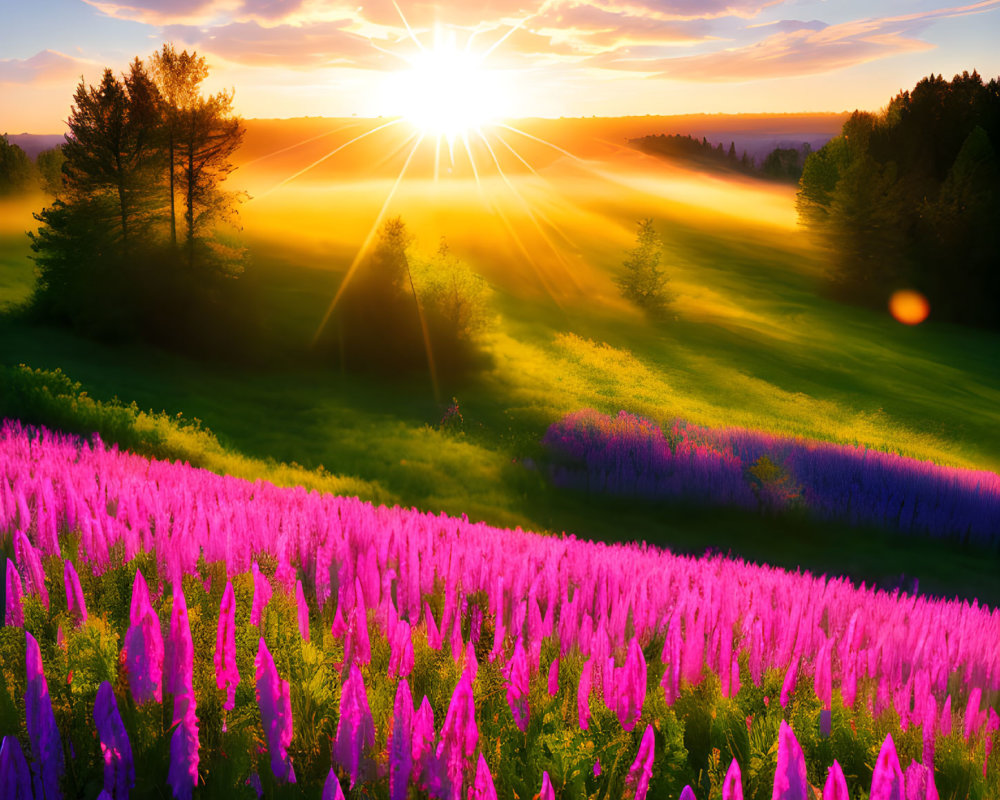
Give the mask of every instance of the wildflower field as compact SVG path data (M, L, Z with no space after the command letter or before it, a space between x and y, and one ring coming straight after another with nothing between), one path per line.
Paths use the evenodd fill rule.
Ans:
M1000 611L971 603L879 591L844 580L794 573L720 557L694 559L643 545L614 546L474 524L467 520L228 477L7 421L0 431L0 527L8 554L0 648L0 793L4 798L97 797L232 797L639 798L993 798L1000 795L1000 768L991 752L1000 733Z

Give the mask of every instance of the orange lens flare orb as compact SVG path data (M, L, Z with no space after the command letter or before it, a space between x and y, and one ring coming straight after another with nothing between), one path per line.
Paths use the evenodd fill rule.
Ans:
M928 301L921 293L914 290L900 290L893 293L889 301L889 310L893 317L901 323L908 325L918 325L926 319L930 311L930 306Z

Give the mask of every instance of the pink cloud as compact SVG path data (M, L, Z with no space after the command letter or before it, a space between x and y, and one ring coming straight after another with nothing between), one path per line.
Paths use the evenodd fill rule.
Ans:
M0 83L20 84L39 83L56 83L79 78L87 70L94 66L91 62L70 56L51 50L44 50L29 58L25 59L0 59Z

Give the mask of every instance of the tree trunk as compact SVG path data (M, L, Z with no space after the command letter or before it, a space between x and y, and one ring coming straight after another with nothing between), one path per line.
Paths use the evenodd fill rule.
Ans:
M188 264L189 268L193 268L194 256L194 196L195 189L194 160L195 138L195 113L192 109L190 113L189 139L187 145L187 207L186 211L187 219L187 236Z
M173 247L176 248L177 243L176 228L175 198L175 161L174 127L175 121L171 120L168 127L168 159L169 181L170 205L170 219L171 241ZM167 113L174 114L173 109Z

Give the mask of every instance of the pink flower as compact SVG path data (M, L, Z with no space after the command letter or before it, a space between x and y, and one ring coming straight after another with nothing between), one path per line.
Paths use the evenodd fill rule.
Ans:
M553 698L558 694L559 686L559 658L557 655L553 660L550 666L548 674L548 692Z
M478 729L475 718L475 705L471 683L467 672L463 672L453 693L441 732L441 736L436 755L445 768L451 791L451 800L460 800L465 765L475 752L478 741Z
M260 571L256 561L252 563L252 571L254 587L254 593L252 603L250 622L253 625L259 626L261 623L263 612L269 603L272 596L272 589L268 580Z
M109 682L105 681L99 686L94 706L94 719L104 763L104 790L120 800L127 800L130 790L135 784L135 775L132 751L128 737L120 716L113 691Z
M593 659L588 659L583 666L577 689L577 702L579 725L582 730L588 729L590 715L589 698L592 680Z
M350 665L349 676L342 688L339 718L333 752L334 761L347 770L350 777L349 788L353 788L367 771L367 760L366 753L375 743L374 725L361 672L355 662Z
M301 637L308 642L310 638L308 611L308 607L306 599L304 595L302 582L299 579L296 584L296 593L297 615L298 627Z
M64 569L64 581L69 615L77 619L78 625L86 622L88 615L78 575L72 563L66 559Z
M834 760L833 764L830 768L823 792L822 800L850 800L850 796L848 790L845 777L838 761Z
M22 600L23 593L22 584L19 572L11 560L6 560L6 592L5 625L9 627L24 627L24 622Z
M256 694L261 716L262 723L269 750L272 770L277 780L294 783L294 772L287 754L287 749L292 740L293 732L290 698L290 687L288 682L281 679L277 672L273 659L263 638L260 637L258 651L255 659L256 679Z
M772 800L808 800L810 793L803 752L791 728L783 719L780 725L776 774L774 778Z
M741 771L737 761L734 757L728 770L724 781L722 795L722 800L743 800L743 795Z
M555 796L554 789L547 771L543 771L543 777L540 792L538 796L539 800L555 800Z
M652 774L652 769L654 758L655 739L652 725L648 725L644 733L635 759L626 778L626 785L634 789L634 800L645 800Z
M344 796L339 781L332 768L331 768L325 781L321 796L321 800L344 800Z
M235 707L235 692L240 680L235 657L236 650L235 641L235 600L231 581L227 582L220 605L214 660L217 685L220 690L226 689L227 696L222 709L229 711Z
M189 800L198 781L199 747L199 735L195 696L193 688L193 648L186 602L180 582L174 584L166 676L167 689L173 696L173 722L175 726L171 739L168 779L177 800Z
M493 780L489 768L480 752L477 764L475 779L473 785L470 789L468 796L468 800L497 800L497 795Z
M393 725L389 741L390 800L405 800L408 786L413 767L412 746L412 730L414 711L408 681L404 678L399 681L394 704Z
M880 750L873 773L871 790L869 796L870 800L904 800L904 781L896 750L891 735L887 735Z
M130 612L130 626L126 634L124 646L130 689L136 703L140 704L151 701L162 702L162 677L164 649L159 617L151 606L146 583L141 572L137 570L134 581Z
M529 715L528 697L529 689L529 674L526 653L520 635L517 640L513 654L505 669L507 681L506 697L516 725L522 732L526 731Z

